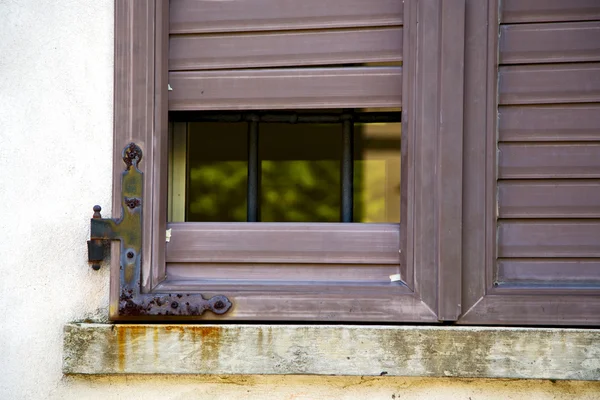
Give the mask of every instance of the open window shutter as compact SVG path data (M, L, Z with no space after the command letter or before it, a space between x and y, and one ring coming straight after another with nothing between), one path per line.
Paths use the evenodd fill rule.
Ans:
M169 111L336 108L401 107L402 83L402 67L388 65L402 61L404 3L394 0L377 0L373 2L338 0L326 3L316 0L302 2L270 0L215 2L211 1L172 0L170 4L169 61ZM423 320L435 318L426 307L419 308L411 299L410 311L402 315L402 296L410 297L412 291L398 282L391 282L389 277L400 273L400 232L397 224L265 224L252 224L169 223L172 235L166 250L166 278L159 286L160 290L181 291L183 281L209 293L224 293L234 300L233 310L220 318L253 319Z
M497 148L497 185L488 189L497 193L487 197L490 202L497 196L497 217L490 221L490 226L496 227L495 238L487 243L490 259L485 277L470 269L472 275L465 278L475 287L479 277L487 282L483 295L462 318L463 323L564 324L599 324L600 317L600 2L593 0L562 1L558 0L506 0L502 2L499 46L498 75L498 142L492 141ZM488 138L493 138L493 130L488 130Z
M399 321L435 322L456 319L460 313L461 261L462 148L465 0L349 0L313 1L236 0L223 2L178 0L164 1L119 0L116 9L115 113L115 216L122 207L120 150L133 141L143 149L144 159L138 166L143 175L141 273L128 268L121 273L118 256L111 261L111 320L215 319L222 320ZM368 108L373 107L402 107L402 224L255 224L256 232L243 222L226 225L185 222L167 223L168 167L167 112L210 110L314 108ZM225 314L201 313L184 299L199 299L200 294L207 299L226 295L233 305ZM232 239L224 250L224 242L215 241L216 236ZM279 245L294 238L294 247Z
M169 81L172 90L169 94L169 110L247 109L400 107L402 78L400 67L387 66L364 66L369 63L398 62L402 59L402 28L403 2L395 0L337 0L324 2L320 0L293 1L267 0L214 2L216 1L172 0L170 4Z

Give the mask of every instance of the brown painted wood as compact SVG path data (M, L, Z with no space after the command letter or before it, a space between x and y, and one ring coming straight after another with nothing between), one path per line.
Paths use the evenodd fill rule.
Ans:
M184 291L228 295L234 303L234 309L222 319L256 320L258 316L265 319L282 320L399 321L434 322L439 318L451 319L451 311L455 304L451 293L438 288L439 284L454 286L462 271L464 313L459 323L557 324L597 324L600 307L596 290L584 285L584 289L568 287L568 279L589 282L592 272L564 277L560 288L540 285L504 291L490 287L495 266L495 153L495 61L497 33L495 1L486 2L466 0L465 103L470 106L463 110L465 138L462 148L465 154L462 187L462 223L475 228L460 232L458 246L463 250L461 266L446 262L453 251L442 250L438 241L446 236L449 219L443 219L455 205L452 195L447 206L443 206L443 191L449 186L456 168L442 155L440 131L454 137L456 122L443 113L454 109L440 90L453 90L457 87L450 79L455 59L443 57L445 39L461 27L435 26L458 10L445 11L439 0L406 0L407 19L404 35L405 71L403 91L406 102L403 132L407 143L402 152L411 156L403 168L407 176L405 222L406 264L401 271L408 284L394 286L380 282L335 284L303 285L270 293L266 289L276 286L264 280L259 284L231 285L227 291L210 292L228 287L217 281L204 288L198 280L168 278L154 287L155 292ZM144 199L145 217L153 223L144 239L153 242L145 248L145 262L159 254L164 235L159 215L164 209L162 157L166 149L161 131L164 118L165 35L161 33L165 24L153 2L133 2L116 2L115 112L115 181L122 168L119 153L126 142L133 140L142 145L145 152L142 166L146 174L145 191L151 194ZM561 257L550 261L580 261L582 257L598 257L598 220L556 220L528 221L503 219L499 227L499 254L510 257L507 262L527 261L520 257ZM567 143L554 144L504 143L500 145L500 173L513 178L578 178L583 171L597 171L597 144ZM585 101L586 89L596 90L593 72L598 64L504 67L502 71L526 71L529 75L519 77L525 86L531 78L533 88L545 86L531 72L559 74L545 82L558 84L557 93L533 93L542 99L562 102ZM118 299L118 262L112 264L111 317ZM151 275L143 275L143 286L161 274L153 271ZM355 264L351 268L365 268L374 273L379 266ZM592 121L591 128L573 128L575 132L593 131ZM473 18L483 15L488 18L474 24ZM525 148L526 162L522 165L523 154L516 154ZM117 181L115 203L120 189ZM580 72L564 72L565 67ZM459 271L452 277L449 270ZM588 85L582 93L582 82ZM200 318L216 318L212 314ZM557 90L552 85L545 90Z
M600 285L594 282L585 283L581 282L559 282L555 284L529 282L514 282L500 283L488 290L488 296L495 296L509 297L516 296L544 296L553 295L557 297L576 296L596 296L600 294ZM589 321L588 325L592 323Z
M584 287L597 286L600 290L600 259L539 259L535 260L529 259L500 259L498 263L497 279L500 284L531 284L549 287L550 290L558 285L565 285L573 287L579 286Z
M573 21L600 20L600 3L596 0L504 0L502 3L502 10L501 17L502 23L546 22L557 21Z
M178 72L170 72L169 82L173 90L169 92L169 110L278 109L311 108L356 108L379 107L401 107L401 94L402 78L401 67L357 67L353 68L310 68L298 69L246 70Z
M409 141L404 152L413 163L406 176L409 196L404 200L407 207L406 216L407 246L406 263L415 266L415 281L427 289L422 291L421 298L435 310L440 320L455 320L460 312L461 225L462 165L462 99L464 76L464 33L465 3L461 1L432 1L407 2L404 51L408 52L404 58L405 78L402 91L407 97L403 111L403 138Z
M265 67L315 65L358 64L357 63L402 61L402 28L394 28L376 29L352 29L313 31L216 35L172 35L170 39L169 67L171 71L214 69L230 69Z
M555 257L583 258L588 257L600 257L600 220L537 220L532 221L516 220L503 220L498 223L498 256L503 258L512 257L538 257L542 258Z
M575 178L600 178L600 143L561 143L547 144L511 143L499 145L499 177L503 179L533 179L537 178L548 179Z
M465 35L465 0L444 0L439 2L441 18L439 59L440 69L438 85L439 107L437 111L439 135L438 143L437 192L438 199L437 210L439 214L436 228L437 232L439 267L438 277L439 281L438 319L455 321L461 313L461 284L462 250L463 136L464 55Z
M168 191L168 156L169 152L168 113L168 63L169 45L168 40L169 18L169 2L159 1L156 6L155 27L155 50L154 54L155 62L154 84L155 96L154 125L154 135L152 145L155 158L150 172L154 176L145 178L150 184L143 182L149 196L151 192L153 208L151 217L152 229L151 238L152 242L151 247L143 249L152 262L147 264L143 270L142 283L146 275L150 277L150 281L143 289L148 292L161 281L165 279L166 272L165 263L165 249L168 200L165 195ZM148 256L152 253L152 259Z
M230 290L204 291L207 295L222 294L233 300L233 306L229 312L218 317L209 312L197 317L180 318L184 320L255 321L259 320L266 321L310 321L314 323L351 321L368 322L397 322L438 323L436 315L419 299L403 286L385 289L376 286L372 288L348 287L340 293L331 286L335 293L330 293L322 288L299 287L298 290L291 289L287 291L281 290L274 292L266 291L267 287L255 285L253 290L242 291L235 287ZM171 285L169 281L165 281L165 286L159 285L157 289L167 293L171 289L176 292L186 288L177 284ZM198 286L188 285L187 290L198 290Z
M486 296L461 319L458 323L467 324L528 325L597 325L600 313L600 292L596 290L596 295L579 295L575 292L568 295L562 295L549 294L546 290L546 294L527 294L523 293L512 295L494 295ZM524 289L528 292L533 292L533 289Z
M500 142L521 141L600 141L600 104L576 104L570 105L521 106L499 107L499 138Z
M354 224L332 223L188 223L169 223L172 234L171 239L167 246L167 262L228 263L250 262L255 263L300 263L377 264L399 264L399 224Z
M143 160L139 167L144 173L144 189L148 196L144 201L143 227L147 233L143 238L142 273L140 280L142 290L149 291L161 278L161 264L164 272L164 258L162 252L162 243L164 243L164 230L155 229L162 217L166 218L166 208L152 208L153 197L160 197L155 190L159 181L165 184L166 170L161 170L161 165L166 162L166 153L160 151L160 147L164 145L166 149L167 112L165 91L166 87L166 41L168 33L166 29L168 18L163 2L127 0L115 1L115 60L113 182L113 217L121 216L121 176L124 166L121 153L126 144L134 142L143 149ZM111 247L110 317L116 320L119 297L120 253L119 242L113 241ZM155 176L152 171L159 171Z
M362 265L346 264L342 265L320 264L304 264L300 267L295 264L287 264L283 263L274 268L272 264L248 263L229 264L224 263L217 266L208 264L198 268L186 263L169 263L168 268L169 281L193 280L216 281L223 281L232 285L242 281L275 285L289 285L332 284L337 283L350 285L375 284L386 286L396 286L402 282L391 282L390 275L399 274L399 265Z
M500 64L514 64L563 62L585 62L600 61L600 20L588 22L530 24L505 25L501 27L500 36Z
M268 290L278 287L265 279L247 286L215 283L205 286L197 279L175 279L167 274L166 279L154 287L153 293L173 293L200 292L209 297L215 294L223 294L229 297L233 304L233 309L218 320L293 320L388 321L436 322L437 318L434 312L437 290L434 270L419 266L419 280L413 280L412 287L418 288L417 293L402 283L363 283L303 285L297 285L290 289L280 288L271 294ZM361 94L385 86L392 99L384 99L379 103L374 102L366 104L381 104L387 107L398 107L402 80L401 68L381 68L361 69L348 68L349 73L340 72L330 67L325 73L334 72L336 76L343 75L339 88L344 93L327 104L335 108L348 106L347 97L357 97L352 90L356 90ZM385 77L385 85L372 83L373 76L366 74L374 71L378 73L388 71L397 79L397 85ZM308 91L327 92L322 88L314 89L319 85L311 71L303 70L299 75L308 74ZM206 272L207 264L198 264L196 260L188 271L192 274ZM348 268L362 269L373 272L380 268L375 264L354 264ZM270 81L275 87L288 79L287 70L281 70L280 80ZM415 265L399 267L397 262L388 266L395 271L409 271ZM396 236L394 257L399 258L400 239ZM159 201L152 205L154 197L145 202L145 207L162 207ZM246 81L255 80L255 74L262 75L264 70L246 71L252 75ZM179 86L176 81L169 79L169 83L173 90L170 95L177 91ZM214 315L208 314L187 319L215 319ZM229 247L234 249L240 244L234 240L229 242ZM274 274L283 264L271 264ZM281 99L274 98L274 107L280 107ZM118 320L125 321L136 317L121 316ZM324 249L330 238L326 238L320 245ZM434 304L424 302L424 298L433 298ZM176 243L175 231L169 243ZM265 108L265 104L257 106L253 103L250 107ZM213 264L214 272L218 273L218 265ZM368 240L362 241L360 246L373 238L371 234ZM354 81L354 75L358 76L359 84ZM328 266L319 259L318 265ZM412 24L416 27L416 13ZM298 269L306 264L295 264ZM301 96L305 87L299 87ZM299 88L297 81L291 86ZM285 88L276 93L288 92ZM202 102L202 107L212 103ZM265 87L257 84L263 92ZM428 193L423 189L423 198ZM305 105L306 98L300 100ZM241 106L234 103L233 108ZM221 93L229 94L225 89ZM244 264L252 260L245 259ZM408 0L413 5L415 0ZM233 71L234 76L240 71ZM130 116L135 119L135 112ZM155 143L160 147L160 140ZM159 179L156 173L153 178ZM154 192L155 197L161 194ZM406 280L407 274L401 277ZM421 218L429 218L424 214ZM366 105L361 101L360 106ZM157 190L155 185L152 190Z
M347 27L402 25L403 3L396 0L372 0L368 2L361 0L331 0L326 2L318 0L304 0L301 5L294 0L234 0L224 1L202 0L170 0L171 23L170 27L171 33L187 33L257 31L334 28Z
M576 105L510 106L497 108L494 103L497 78L496 42L498 38L496 2L489 2L486 22L482 18L484 2L467 2L467 30L465 102L472 105L465 108L465 170L463 216L463 313L457 323L464 324L559 325L595 325L599 323L600 304L597 286L590 278L596 279L593 268L583 262L594 262L595 258L583 259L599 252L597 219L502 219L497 226L497 214L518 217L542 212L529 206L535 203L554 213L581 212L580 208L568 202L568 195L562 185L586 184L585 180L571 181L500 181L500 189L496 184L496 173L502 178L569 178L589 177L598 156L596 143L572 143L578 140L596 141L595 105L587 104ZM578 101L582 85L595 83L586 76L573 78L577 84L561 81L560 73L545 83L536 74L564 70L565 64L554 65L502 67L502 71L517 72L521 75L516 92L529 101ZM567 272L559 270L559 263L579 266ZM513 2L506 0L502 4L531 5L530 1ZM501 143L497 141L495 123L498 119ZM480 18L480 31L473 30L478 25L469 18ZM557 199L540 197L547 192L549 197L558 190ZM483 64L487 54L487 63L480 74L477 65ZM566 143L534 143L537 141L570 141ZM500 90L506 90L506 80L500 80ZM589 68L595 64L568 65ZM521 102L523 97L508 98L512 104L515 98ZM496 252L502 257L497 265ZM492 285L497 278L500 286ZM537 3L551 4L552 0ZM504 205L515 205L512 210ZM570 2L560 2L568 7ZM471 113L479 115L479 121ZM500 208L496 206L497 195Z
M499 69L499 100L501 105L514 104L541 104L595 102L600 102L600 63L590 63L580 64L535 65L504 66Z
M549 180L539 181L519 180L517 181L501 181L498 186L499 218L600 218L600 180Z
M408 154L416 155L416 143L417 138L414 133L416 107L402 107L401 174L401 192L400 207L402 227L400 231L401 265L401 273L404 281L411 290L417 290L416 284L422 285L424 295L420 295L425 303L435 306L436 298L436 288L430 277L430 274L422 273L415 265L416 245L414 232L417 216L413 210L417 197L417 183L415 175L415 156L408 157ZM415 79L417 71L417 65L416 56L418 48L417 43L417 1L411 0L404 3L404 10L405 22L403 28L403 73L402 96L412 104L416 104L414 100L416 93L416 86ZM424 281L420 281L423 276Z
M461 274L462 284L462 294L461 303L463 314L473 307L485 294L488 270L487 266L495 244L494 230L495 220L495 157L496 151L494 137L496 119L496 60L497 52L489 49L495 49L497 45L498 31L497 2L470 0L467 5L465 33L466 37L465 52L465 66L463 160L463 202L462 237L463 261Z
M175 280L170 278L160 283L156 288L163 293L183 293L197 291L200 287L204 293L235 293L237 297L252 294L260 296L257 292L265 293L267 298L272 299L276 296L289 297L305 294L309 294L317 298L322 295L335 295L341 300L351 292L361 295L379 296L381 300L396 296L411 296L412 292L400 282L373 282L321 281L317 279L310 281L256 280L237 279L233 276L226 279L217 279ZM361 270L354 266L353 271ZM284 313L283 306L279 312ZM399 319L396 314L394 320ZM195 265L197 267L206 265ZM271 270L275 269L271 266Z

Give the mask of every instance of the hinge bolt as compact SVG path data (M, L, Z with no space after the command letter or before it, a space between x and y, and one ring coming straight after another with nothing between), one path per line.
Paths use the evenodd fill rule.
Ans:
M97 219L98 219L102 218L101 213L101 206L97 205L96 204L93 208L94 213L92 218Z
M217 310L220 310L224 308L225 306L225 305L222 301L218 301L214 304L214 308Z

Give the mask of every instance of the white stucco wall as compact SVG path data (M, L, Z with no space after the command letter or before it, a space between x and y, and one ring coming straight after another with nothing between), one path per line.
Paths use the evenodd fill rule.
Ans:
M64 377L61 370L63 324L72 321L85 320L102 321L106 319L108 300L108 270L92 271L86 263L86 243L93 204L101 204L109 216L111 189L113 23L113 0L0 0L0 206L0 293L2 297L0 304L0 399L170 399L206 398L217 399L444 399L543 399L600 398L600 383L572 382L390 378L259 376L231 377L166 376L126 377Z

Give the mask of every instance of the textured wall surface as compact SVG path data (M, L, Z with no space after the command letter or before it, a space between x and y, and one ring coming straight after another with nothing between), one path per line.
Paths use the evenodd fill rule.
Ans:
M113 0L0 0L0 206L0 272L0 317L0 399L156 399L418 399L588 399L599 398L600 384L593 382L573 382L391 378L288 376L220 376L64 377L61 370L63 325L72 321L102 321L106 318L108 302L108 271L93 272L86 264L86 243L93 204L100 204L109 211L111 191L113 20Z

